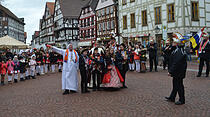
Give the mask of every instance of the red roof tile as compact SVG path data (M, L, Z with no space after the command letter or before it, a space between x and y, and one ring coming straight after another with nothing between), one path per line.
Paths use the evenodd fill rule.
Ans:
M48 2L46 3L48 8L49 8L51 15L55 14L54 13L54 7L55 3L53 2Z

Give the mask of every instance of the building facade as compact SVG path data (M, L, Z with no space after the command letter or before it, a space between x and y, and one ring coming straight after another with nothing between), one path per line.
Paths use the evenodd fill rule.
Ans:
M151 38L155 39L158 45L159 49L161 49L161 45L162 41L172 37L173 32L179 32L183 35L187 35L190 36L194 34L199 30L205 26L208 32L210 32L210 0L154 0L119 0L119 25L121 38L121 42L131 42L135 43L137 41L141 41L145 45Z
M115 37L115 39L118 43L119 40L118 39L119 34L118 27L118 9L117 5L116 0L99 0L96 8L97 24L97 40L105 43L111 39L111 37Z
M26 43L26 39L24 37L24 27L25 23L24 22L24 18L19 18L15 15L8 9L5 7L1 5L0 6L0 37L6 36L7 35L13 38L23 42Z
M52 2L47 2L45 7L45 11L43 16L41 20L40 21L40 43L42 47L45 47L45 44L53 44L55 43L54 30L53 16L54 14L54 4L56 3Z
M74 48L78 47L79 37L79 17L81 9L81 8L89 2L88 0L57 0L55 1L54 26L55 40L56 44L59 43L62 48L66 48L68 45L68 43L72 43Z
M97 35L97 30L96 23L97 25L96 16L95 9L98 2L98 0L90 0L89 3L84 6L81 10L80 16L79 19L79 33L80 41L78 45L79 46L90 46L96 41Z
M38 50L41 46L42 48L40 41L40 31L35 31L33 35L32 36L31 44L32 50L34 48L38 48Z

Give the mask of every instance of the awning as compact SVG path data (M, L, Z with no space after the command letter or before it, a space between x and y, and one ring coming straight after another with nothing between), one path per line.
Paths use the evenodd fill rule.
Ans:
M86 46L91 46L91 41L85 41L83 42L79 42L78 45L79 47Z
M3 36L5 37L0 38L0 48L4 48L15 49L25 49L29 48L27 44L24 43L13 38L8 36Z

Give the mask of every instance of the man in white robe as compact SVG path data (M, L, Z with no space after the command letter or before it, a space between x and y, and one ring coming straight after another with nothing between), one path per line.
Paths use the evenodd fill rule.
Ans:
M78 89L78 72L77 74L79 59L78 53L74 50L73 49L72 43L71 45L70 43L67 50L60 49L49 45L46 46L53 49L51 50L59 54L63 55L64 62L63 63L62 80L62 90L64 90L63 95L69 94L70 92L72 93L76 93Z

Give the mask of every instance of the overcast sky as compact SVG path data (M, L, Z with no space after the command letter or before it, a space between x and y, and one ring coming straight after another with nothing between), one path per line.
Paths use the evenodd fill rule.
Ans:
M53 2L56 0L3 0L6 1L2 4L6 7L12 11L17 17L22 18L22 17L25 18L25 24L26 22L25 29L25 33L26 31L28 35L27 39L27 43L30 43L33 34L35 30L39 30L39 18L40 20L44 13L44 10L46 2Z

